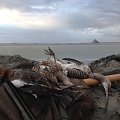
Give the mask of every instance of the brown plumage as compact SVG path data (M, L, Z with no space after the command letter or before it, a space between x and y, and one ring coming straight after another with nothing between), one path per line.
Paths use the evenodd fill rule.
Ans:
M11 81L15 79L20 79L27 83L27 84L24 85L28 87L21 87L20 89L24 92L26 92L34 96L35 94L39 96L38 97L36 100L36 101L30 103L31 99L27 99L26 95L25 96L26 99L24 99L31 110L36 115L36 112L40 114L39 119L46 120L52 120L52 117L50 116L54 115L53 119L58 120L61 118L61 113L60 108L62 108L61 103L65 104L65 111L67 115L67 119L74 120L90 120L91 114L93 114L93 112L95 108L95 104L94 99L90 90L85 83L83 83L77 79L69 79L74 86L68 86L68 87L64 89L64 82L62 87L61 85L61 89L56 89L55 85L48 80L47 78L51 77L46 75L48 75L48 72L51 72L50 75L54 74L58 81L58 79L63 79L61 76L66 77L59 68L56 64L55 64L51 66L50 69L46 67L47 68L43 69L47 71L44 75L40 73L32 71L33 70L19 69L15 69L3 70L0 75L5 78L9 76L10 74L7 73L12 73L12 71L14 71L13 74L14 73L10 78ZM59 70L60 73L54 72L54 70ZM46 110L48 114L47 115L45 111L43 110L47 109ZM38 101L40 101L39 104L38 103L37 105ZM29 83L31 83L30 87L29 84ZM50 113L54 112L51 115ZM58 115L56 118L56 114ZM39 118L38 117L38 116L35 117ZM35 104L30 104L33 103ZM47 105L45 104L48 103ZM59 77L60 74L60 78ZM37 104L36 102L37 100Z
M69 78L65 75L62 65L61 67L61 64L58 63L55 56L55 54L48 46L48 50L45 49L45 54L53 56L51 57L50 57L45 61L40 62L38 66L39 66L39 72L43 74L45 71L46 75L44 76L49 76L46 74L50 74L48 75L52 77L49 78L49 80L53 81L58 84L59 84L59 81L63 83L65 86L69 86L74 85L70 82Z
M105 90L106 94L106 100L105 109L107 109L108 103L108 90L111 85L110 81L105 78L101 73L92 73L91 69L86 65L83 63L77 60L70 58L66 58L62 59L66 61L65 62L61 62L63 61L57 59L54 52L52 51L53 52L49 51L50 48L47 50L50 52L47 52L47 55L51 56L51 59L49 60L54 61L55 58L55 63L59 63L61 66L63 70L62 71L67 77L72 78L82 79L89 78L95 79L101 82ZM68 79L63 79L66 80Z
M0 72L0 86L5 83L7 79L6 76L8 76L9 72L8 74L8 70L1 69Z
M46 67L42 70L40 70L41 73L45 71L46 71L46 77L48 73L50 75L53 77L49 79L51 80L54 81L57 83L59 83L59 81L63 83L65 86L69 86L73 85L70 81L68 77L64 74L62 67L59 63L49 60L46 62L44 61L40 64L45 66ZM54 76L54 80L53 78Z

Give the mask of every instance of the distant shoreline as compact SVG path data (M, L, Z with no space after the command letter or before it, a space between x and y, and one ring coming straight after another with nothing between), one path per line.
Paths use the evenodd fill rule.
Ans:
M106 44L104 45L111 44L120 44L120 42L102 42L98 43L0 43L0 46L9 45L103 45Z

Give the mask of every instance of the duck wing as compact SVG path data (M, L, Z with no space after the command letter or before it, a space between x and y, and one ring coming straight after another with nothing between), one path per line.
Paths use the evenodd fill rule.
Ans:
M89 75L85 72L79 69L73 68L74 69L69 69L68 67L67 72L67 76L70 78L83 79L85 79L89 77Z
M78 60L71 58L65 58L61 59L63 60L74 63L79 65L84 64L84 63Z
M78 60L71 58L63 58L63 60L64 60L68 63L68 67L69 65L70 67L79 69L84 72L88 74L92 73L91 68L90 70L89 66ZM71 65L73 66L70 66Z

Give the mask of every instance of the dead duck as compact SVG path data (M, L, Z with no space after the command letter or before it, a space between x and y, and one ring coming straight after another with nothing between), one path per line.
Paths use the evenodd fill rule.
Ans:
M61 60L60 60L57 58L56 57L54 52L48 47L48 50L45 50L46 54L50 56L48 59L50 60L48 61L54 61L59 64L60 64L63 70L63 72L68 78L72 78L83 79L90 78L95 79L101 82L105 90L106 95L105 108L106 110L108 106L108 90L111 86L111 82L107 79L106 80L105 76L100 73L92 73L91 69L87 66L89 65L87 65L82 62L81 61L70 58L64 58Z
M80 79L83 78L83 79L88 78L96 79L97 80L101 82L104 88L106 94L105 109L106 110L108 106L108 91L111 86L111 84L110 80L106 79L104 75L100 73L92 73L91 69L86 65L83 63L77 60L70 58L64 58L63 60L69 61L67 62L69 63L70 61L70 64L75 64L75 65L69 68L68 69L68 74L67 72L68 77L76 78L76 77Z
M101 82L104 88L106 96L105 105L105 111L107 109L108 105L108 98L109 100L108 95L108 91L111 86L111 84L110 80L106 79L104 75L100 73L92 73L91 69L86 65L84 63L80 62L77 60L69 58L65 58L62 60L65 60L71 63L71 64L75 64L75 65L69 68L67 68L68 70L68 74L67 72L68 77L76 78L76 77L80 79L82 78L83 79L90 78L95 79Z
M49 79L47 80L53 81L57 84L59 85L59 81L61 83L63 83L63 85L68 86L72 86L73 84L74 83L70 82L70 80L66 75L64 72L64 70L63 70L61 65L58 63L49 59L50 60L40 62L38 65L39 67L39 71L37 68L36 71L33 67L33 71L34 70L37 72L41 73L42 75L47 77Z

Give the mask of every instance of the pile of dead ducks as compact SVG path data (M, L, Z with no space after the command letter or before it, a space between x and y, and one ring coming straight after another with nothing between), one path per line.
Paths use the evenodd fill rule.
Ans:
M49 47L47 48L49 49L45 49L45 54L49 55L47 56L49 57L45 60L41 61L37 61L23 62L16 65L8 69L6 68L1 68L0 73L0 81L2 85L5 81L5 80L9 80L16 88L19 88L25 90L30 94L34 96L35 96L36 100L38 95L39 96L44 90L46 95L48 92L53 94L54 93L59 95L61 92L65 92L65 90L72 89L75 94L76 95L72 95L76 97L76 96L79 92L79 89L89 88L90 87L85 84L82 84L83 81L81 80L84 79L91 78L100 81L104 88L106 94L105 105L105 109L107 109L108 105L108 95L109 89L111 86L111 84L109 80L105 78L105 76L100 73L93 73L89 67L87 65L80 61L72 58L63 58L62 60L57 58L54 51ZM41 89L33 90L36 89L36 86ZM76 84L75 82L77 79L77 83ZM80 84L77 84L79 83L80 81Z

